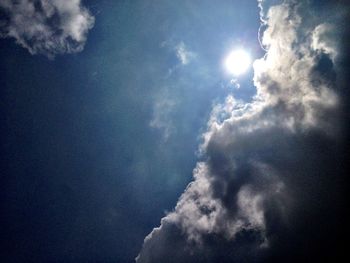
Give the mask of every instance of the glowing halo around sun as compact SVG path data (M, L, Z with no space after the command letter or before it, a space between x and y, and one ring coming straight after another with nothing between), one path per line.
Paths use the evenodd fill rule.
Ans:
M247 71L251 64L251 59L248 53L242 49L238 49L231 52L227 57L225 61L225 65L226 69L229 73L234 75L237 76L242 74Z

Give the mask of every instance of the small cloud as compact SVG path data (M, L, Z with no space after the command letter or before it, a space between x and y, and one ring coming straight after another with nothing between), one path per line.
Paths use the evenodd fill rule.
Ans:
M163 134L163 139L166 141L171 135L174 132L175 128L171 119L170 116L176 104L173 100L167 97L161 96L163 97L157 98L153 108L153 113L152 118L149 124L151 128L159 129Z
M16 1L6 0L0 1L0 37L5 38L14 38L18 44L25 48L32 54L43 54L52 59L55 55L67 53L74 53L82 51L86 41L88 31L94 26L94 18L90 13L87 8L83 7L80 0L69 1L55 0L50 1L46 0L37 0L33 1L23 0Z
M175 48L177 57L183 65L186 65L192 61L196 56L194 52L189 51L183 42L180 42Z

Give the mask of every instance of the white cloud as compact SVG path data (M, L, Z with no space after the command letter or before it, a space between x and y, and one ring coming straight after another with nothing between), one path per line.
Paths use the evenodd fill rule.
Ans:
M166 90L161 95L156 98L153 107L153 111L152 118L149 124L152 128L158 129L162 132L164 141L165 140L167 140L171 134L175 132L175 127L172 120L171 114L174 110L176 103L167 93Z
M258 92L252 103L244 104L229 96L223 105L217 105L213 110L201 149L206 159L198 164L193 173L194 181L190 183L180 198L174 210L162 219L160 227L154 229L145 240L142 250L136 260L138 263L159 262L171 258L170 262L188 262L191 255L199 256L204 253L215 253L211 247L218 239L234 243L237 237L244 235L251 243L249 247L255 251L266 247L269 242L267 233L271 232L269 219L276 218L282 221L298 204L312 202L310 187L301 195L296 193L309 186L304 181L312 181L322 176L322 172L310 168L316 162L318 166L330 165L319 161L323 153L315 150L313 133L322 138L317 147L337 138L339 129L339 97L334 83L318 72L321 59L326 59L332 66L335 62L334 56L337 52L337 47L330 34L326 33L329 28L319 23L303 23L303 17L311 16L304 11L308 9L303 2L296 4L290 0L280 5L272 6L262 20L266 27L262 41L267 51L266 55L254 63L254 83ZM245 247L245 252L239 251L233 257L239 261L239 257L250 256L249 249ZM209 256L197 262L211 262ZM304 157L308 152L312 153L309 160ZM331 72L335 69L331 67L326 70Z
M337 32L330 23L324 23L319 25L315 28L315 29L312 34L312 48L317 51L325 52L331 56L333 60L336 59L337 54L337 50L339 49L337 41L338 37Z
M18 44L25 48L32 54L43 54L49 57L53 57L58 54L79 52L83 50L86 40L88 31L94 26L94 18L85 7L81 6L81 0L33 0L35 1L25 0L16 1L8 0L2 0L0 3L0 10L3 14L0 25L1 37L14 38Z
M189 51L183 42L180 42L175 48L177 57L183 65L187 65L189 63L194 59L196 55L193 52Z

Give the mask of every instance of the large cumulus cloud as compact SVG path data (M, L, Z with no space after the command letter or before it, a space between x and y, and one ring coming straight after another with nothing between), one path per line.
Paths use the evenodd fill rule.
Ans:
M201 147L204 157L194 170L194 180L188 186L180 198L174 210L162 218L160 227L156 228L146 237L140 253L136 259L137 263L158 262L230 262L282 261L313 259L317 256L336 256L333 249L338 243L338 225L341 220L342 196L341 179L345 174L343 148L342 109L344 105L338 68L341 48L337 45L340 32L335 30L337 25L318 16L305 1L286 1L280 4L267 7L259 0L264 31L261 42L266 51L266 56L254 62L254 81L257 91L252 103L242 103L229 95L224 103L214 108Z
M17 1L7 0L0 0L0 37L14 38L18 44L25 48L32 54L43 54L47 56L52 57L58 54L80 52L83 48L86 41L88 31L94 26L94 18L85 7L82 6L80 0L21 0Z

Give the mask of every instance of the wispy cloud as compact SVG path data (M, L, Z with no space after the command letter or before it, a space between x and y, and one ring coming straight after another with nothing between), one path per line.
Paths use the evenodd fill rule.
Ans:
M177 85L173 84L169 87L166 85L160 89L160 92L154 97L152 118L149 124L152 128L158 129L162 132L163 138L165 141L172 135L176 132L176 128L174 124L174 115L176 115L176 110L179 104L179 100L171 89L174 89L176 85L180 86L186 83L184 79L178 80L180 79L175 80L176 77L174 73L178 73L182 67L187 65L192 62L197 56L195 52L189 50L186 46L183 41L178 42L178 44L174 44L174 40L169 40L161 43L160 47L168 49L166 50L173 55L175 54L178 60L176 63L169 68L167 73L164 77L164 82L171 83L177 81ZM176 87L177 89L180 87Z
M232 262L251 261L274 247L283 236L292 242L293 233L303 221L306 215L302 212L305 206L312 214L326 198L322 193L320 181L326 181L335 164L336 152L331 145L339 139L340 124L339 119L340 96L337 92L336 81L328 76L336 74L335 67L338 50L331 25L325 24L308 12L308 6L305 2L286 1L261 11L265 30L261 41L267 52L265 56L254 63L254 82L257 92L253 102L246 104L237 101L231 96L222 104L215 107L209 122L207 131L203 136L201 150L204 154L204 161L198 163L193 173L194 181L190 183L180 198L174 210L162 218L160 227L154 229L145 239L142 250L136 259L137 263L158 262L201 262ZM260 8L264 2L259 1ZM309 233L304 233L307 239ZM309 22L305 23L306 16Z
M196 57L195 53L188 50L188 49L183 42L181 42L175 47L176 53L176 54L181 63L181 64L185 65L189 63Z
M152 128L158 129L162 132L163 138L166 141L172 133L176 132L175 131L175 126L174 126L171 114L174 110L176 103L167 93L166 90L162 94L155 99L155 102L153 107L153 111L152 118L149 124Z
M83 50L86 40L88 31L94 26L94 18L85 7L82 6L80 0L33 0L35 1L25 0L16 1L8 0L2 0L0 3L0 13L1 17L0 24L0 36L4 38L14 38L18 44L25 48L32 54L43 54L51 58L58 54L79 52Z

